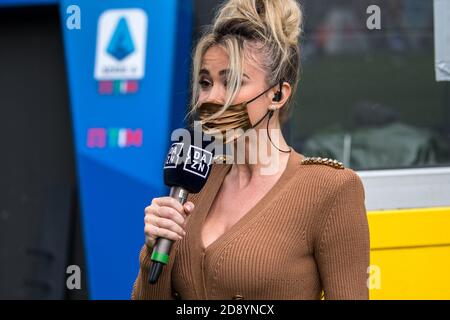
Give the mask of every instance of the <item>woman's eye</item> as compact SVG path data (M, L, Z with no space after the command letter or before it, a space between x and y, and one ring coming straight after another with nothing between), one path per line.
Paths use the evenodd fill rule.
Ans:
M202 88L206 88L210 86L211 85L209 81L204 80L200 80L199 83Z

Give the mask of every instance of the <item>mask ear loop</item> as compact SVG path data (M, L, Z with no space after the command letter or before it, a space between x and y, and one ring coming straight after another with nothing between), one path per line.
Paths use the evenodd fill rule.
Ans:
M269 91L273 88L273 87L274 86L270 87L260 94L250 100L246 102L247 105L256 100L263 95Z
M254 101L269 91L273 88L273 87L274 86L270 87L260 94L254 98L246 102L246 107L248 107L248 104ZM258 126L267 116L270 112L270 109L258 122L251 127L254 128Z
M251 127L254 128L258 126L267 116L268 115L270 114L271 110L270 110L258 121L256 121L258 122Z

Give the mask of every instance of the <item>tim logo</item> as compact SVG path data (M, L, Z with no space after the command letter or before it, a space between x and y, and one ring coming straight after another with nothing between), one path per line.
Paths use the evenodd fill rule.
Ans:
M87 147L92 149L94 148L98 148L102 149L107 148L128 148L135 147L140 148L143 144L143 130L140 128L136 129L122 128L89 128L87 132Z
M176 168L179 162L180 156L180 154L183 148L184 144L182 143L173 143L168 153L167 158L164 165L164 168Z
M184 170L192 173L201 177L206 178L209 171L212 160L212 153L200 148L194 146L190 146L185 163L183 168Z

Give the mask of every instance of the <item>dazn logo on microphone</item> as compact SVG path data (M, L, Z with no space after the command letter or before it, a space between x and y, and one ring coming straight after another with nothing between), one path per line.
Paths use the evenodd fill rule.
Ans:
M188 150L187 157L183 169L184 170L204 178L206 178L208 174L213 157L212 153L201 148L191 145Z

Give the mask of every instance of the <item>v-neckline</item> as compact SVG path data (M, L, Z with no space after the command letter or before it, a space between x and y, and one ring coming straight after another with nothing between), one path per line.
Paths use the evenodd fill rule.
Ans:
M221 164L218 166L223 166L217 177L213 177L214 180L211 186L211 191L208 197L205 197L204 202L205 207L202 211L200 219L199 229L197 233L198 244L202 252L207 252L212 250L234 234L248 221L268 203L278 195L286 181L290 179L293 175L292 173L299 167L300 161L304 156L292 150L289 156L287 164L282 174L275 183L263 197L226 231L218 237L206 247L204 245L202 234L206 219L211 209L212 205L215 200L226 176L231 169L232 164Z

